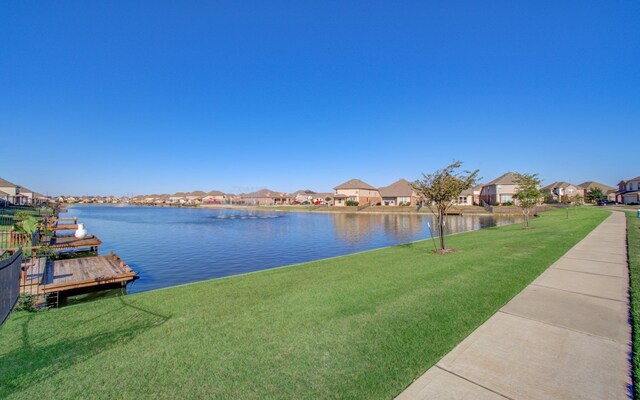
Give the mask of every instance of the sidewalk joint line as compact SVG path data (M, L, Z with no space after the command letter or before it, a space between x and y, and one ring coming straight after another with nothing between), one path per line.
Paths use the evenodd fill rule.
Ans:
M520 318L550 326L560 329L564 329L573 332L595 338L604 340L618 344L625 345L625 344L610 338L603 336L571 328L566 326L560 325L546 321L541 320L517 314L502 310L497 311L514 317Z
M551 269L559 269L561 270L573 272L586 274L600 276L615 278L624 279L626 278L623 276L610 275L599 273L592 272L580 271L566 268L556 267L555 267Z
M619 262L607 261L588 259L580 258L569 256L565 255L560 258L565 258L583 261L594 261L612 264L623 265L627 265L626 261L624 262Z
M436 364L435 366L443 371L455 376L468 382L472 384L480 387L484 389L500 396L506 399L512 400L516 400L514 398L510 397L478 383L458 374L448 370L440 365Z
M569 293L578 294L591 297L608 300L619 302L621 302L627 304L627 300L621 300L605 297L577 292L559 288L542 285L534 283L532 283L529 285L541 287L549 289L553 289L558 290Z

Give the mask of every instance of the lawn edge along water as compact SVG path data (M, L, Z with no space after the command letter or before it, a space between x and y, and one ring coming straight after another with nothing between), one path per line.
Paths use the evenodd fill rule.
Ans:
M632 356L633 371L634 391L637 396L637 391L640 386L640 221L635 212L626 212L627 228L627 245L630 288L630 313L632 321L632 347L633 351Z
M380 247L344 254L323 258L278 266L274 267L224 276L211 278L197 281L147 290L130 294L126 296L134 296L152 292L160 291L187 286L202 284L209 282L241 277L278 270L326 261L359 255L411 244L417 244L436 239L440 236L434 236L423 239L419 239L412 241ZM464 235L488 229L504 227L522 224L522 222L514 222L498 226L487 227L468 231L450 233L445 235L448 237ZM85 303L78 303L63 307L66 308L72 307L84 304ZM495 215L493 214L473 214L476 215ZM539 214L547 213L553 210L548 210ZM96 301L102 300L98 298Z
M53 397L72 398L88 394L96 397L319 398L391 398L398 394L485 321L611 214L600 209L584 209L565 221L563 210L545 213L526 231L516 224L460 233L448 242L459 251L445 256L432 254L429 239L308 262L101 300L36 314L15 313L3 328L0 344L0 373L6 385L0 384L0 393L13 398Z

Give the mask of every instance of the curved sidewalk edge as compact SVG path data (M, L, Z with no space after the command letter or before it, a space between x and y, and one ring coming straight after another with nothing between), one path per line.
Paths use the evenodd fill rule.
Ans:
M528 286L397 397L402 400L435 399L632 399L631 363L631 328L629 317L626 217L624 213L615 212L559 259Z

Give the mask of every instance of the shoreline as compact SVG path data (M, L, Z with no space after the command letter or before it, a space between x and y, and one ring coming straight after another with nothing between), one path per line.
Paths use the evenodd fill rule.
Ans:
M266 212L291 212L324 213L332 214L336 213L353 214L382 215L416 215L431 216L433 215L428 208L423 207L418 211L415 206L407 207L385 206L372 206L361 209L357 209L360 207L336 206L309 206L301 205L267 206L225 205L181 205L179 206L167 205L128 204L124 206L152 207L161 208L178 208L220 210L232 210ZM490 212L479 206L454 207L451 210L462 210L462 214L451 214L451 216L461 215L494 216L498 215L503 216L518 216L523 214L520 212ZM87 206L98 206L121 207L123 205L115 204L75 203L63 204L66 208L78 206L82 207ZM548 211L553 209L553 207L548 207L540 210L538 212Z

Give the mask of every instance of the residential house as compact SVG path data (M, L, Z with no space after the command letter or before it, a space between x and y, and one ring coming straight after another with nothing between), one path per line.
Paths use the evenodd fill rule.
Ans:
M627 180L621 181L618 185L618 190L616 193L617 202L618 201L625 204L640 204L640 176Z
M333 194L328 192L323 192L321 193L315 193L313 196L312 200L313 204L319 205L322 204L329 204L329 205L333 204L332 201Z
M47 203L51 201L52 200L48 197L39 193L35 192L34 194L34 198L36 203L41 204Z
M0 198L6 202L13 204L19 204L20 200L20 188L19 186L1 178L0 179Z
M458 205L480 205L480 197L482 189L484 185L477 185L477 186L465 190L461 192L456 203Z
M358 202L359 205L372 204L379 204L382 200L378 189L358 179L352 179L334 188L334 206L345 206L348 200Z
M226 203L227 199L227 197L223 192L215 190L208 192L202 199L203 204L222 204Z
M35 199L34 192L31 190L24 187L20 187L19 190L19 195L22 196L21 203L21 204L26 205L34 204L35 203Z
M242 198L245 204L250 205L266 206L291 204L292 200L291 196L290 196L285 193L281 192L277 192L267 189L263 189L252 193L242 195Z
M513 197L516 192L517 186L515 182L515 173L511 172L507 172L483 186L481 190L480 199L481 203L492 205L508 203L513 203Z
M588 181L580 184L578 186L583 189L583 196L586 198L587 193L593 188L597 188L601 189L603 193L607 196L607 199L616 201L616 188L598 182L592 181Z
M198 195L194 194L190 194L186 196L185 195L186 203L186 204L195 205L203 204L202 203L203 196Z
M381 205L385 206L415 205L419 202L419 198L408 181L404 179L401 179L388 186L379 188L379 193L382 199Z
M309 202L309 203L313 202L314 197L316 194L316 192L306 189L308 190L299 190L295 192L291 195L295 203L304 203Z
M174 195L175 196L170 196L168 200L168 203L176 205L181 205L186 203L187 201L186 197L182 196L178 196Z
M574 199L577 195L584 196L584 189L579 185L574 185L568 182L558 181L543 187L543 190L548 190L550 194L551 199L560 203L566 195L569 200Z

